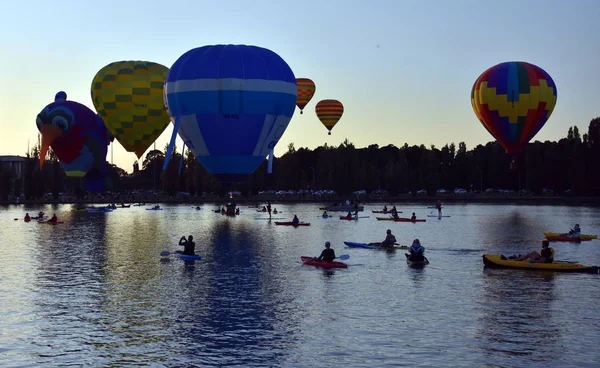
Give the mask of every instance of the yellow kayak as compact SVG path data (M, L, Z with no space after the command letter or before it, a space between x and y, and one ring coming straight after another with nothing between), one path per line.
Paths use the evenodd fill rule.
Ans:
M484 266L492 268L505 268L522 269L543 270L569 272L577 272L598 273L600 267L594 266L587 266L574 263L559 261L555 261L552 263L534 263L527 261L519 261L508 259L502 259L500 254L484 254L483 257Z
M563 241L572 242L585 241L589 241L593 239L598 239L597 235L588 235L582 234L577 238L572 238L568 235L557 233L545 232L544 235L549 241Z

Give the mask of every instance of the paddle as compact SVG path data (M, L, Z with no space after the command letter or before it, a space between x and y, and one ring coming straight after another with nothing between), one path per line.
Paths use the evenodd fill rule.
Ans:
M346 260L350 258L350 255L346 254L344 255L340 255L339 257L335 257L341 260Z

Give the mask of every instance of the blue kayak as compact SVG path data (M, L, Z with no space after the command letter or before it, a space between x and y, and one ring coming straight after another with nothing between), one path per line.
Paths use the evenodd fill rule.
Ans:
M364 243L350 242L344 241L345 242L343 243L349 247L357 248L374 249L409 249L407 248L409 247L405 246L396 245L392 247L388 246L371 245L371 244ZM378 244L376 243L371 243L374 244Z
M181 252L183 251L177 251L175 252L179 257L180 258L184 260L201 260L201 256L196 254L197 255L186 255Z

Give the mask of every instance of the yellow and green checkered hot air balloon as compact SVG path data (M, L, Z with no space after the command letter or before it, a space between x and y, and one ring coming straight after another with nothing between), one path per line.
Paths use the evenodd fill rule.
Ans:
M169 69L163 65L146 61L121 61L108 64L97 72L92 82L91 89L91 95L93 103L98 114L103 120L107 128L127 151L135 153L139 159L151 144L158 138L170 122L163 100L163 86Z

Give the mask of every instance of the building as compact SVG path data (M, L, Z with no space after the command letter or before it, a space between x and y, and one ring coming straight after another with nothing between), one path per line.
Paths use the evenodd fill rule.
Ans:
M8 169L13 171L13 182L11 186L13 189L15 182L19 182L21 186L20 192L22 193L24 188L24 183L23 179L24 167L26 161L25 157L13 155L7 155L5 156L0 156L0 167L4 170Z

